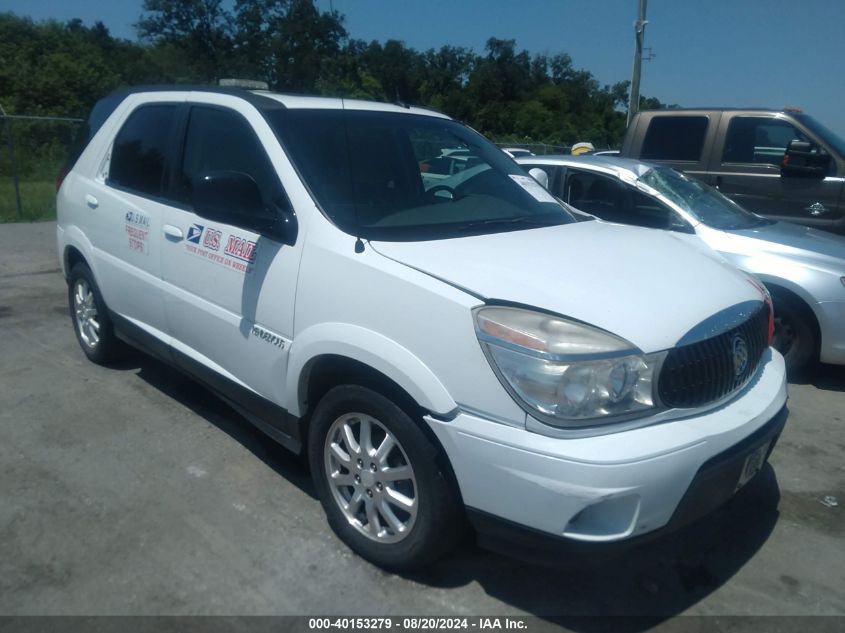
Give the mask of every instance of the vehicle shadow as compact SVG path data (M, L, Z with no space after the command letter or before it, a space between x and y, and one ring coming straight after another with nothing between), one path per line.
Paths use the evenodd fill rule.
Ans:
M408 575L414 581L434 587L445 588L478 583L487 594L512 606L574 631L642 631L685 611L727 582L766 542L777 522L780 493L774 470L768 465L726 505L703 519L676 532L651 541L615 558L599 561L576 561L550 560L548 565L527 564L485 551L469 544L423 573ZM609 622L595 616L626 616Z
M305 459L292 453L264 434L212 391L174 368L146 354L134 353L129 358L110 364L111 369L135 372L140 379L169 397L187 407L193 412L218 428L240 444L277 473L312 498L317 498Z
M819 389L829 391L845 391L845 366L825 364L820 364L810 369L805 370L798 373L792 373L788 375L788 382L791 384L806 385L812 385Z
M818 388L829 391L837 391L841 392L845 391L845 366L827 365L820 365L817 369L811 383Z

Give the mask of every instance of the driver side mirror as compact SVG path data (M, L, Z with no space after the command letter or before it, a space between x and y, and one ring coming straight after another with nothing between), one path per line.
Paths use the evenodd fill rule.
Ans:
M286 205L273 204L269 207L265 203L259 187L253 178L246 173L231 171L204 172L192 179L194 211L199 215L210 220L240 226L266 235L292 246L296 241L297 225L295 213Z
M830 165L832 160L830 155L808 141L792 140L786 149L781 164L781 176L823 179L828 174Z

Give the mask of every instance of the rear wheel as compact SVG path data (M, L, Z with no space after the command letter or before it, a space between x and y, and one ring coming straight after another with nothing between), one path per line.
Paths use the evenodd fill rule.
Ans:
M405 411L377 392L360 386L346 385L333 388L320 401L312 417L309 433L309 461L320 499L332 530L355 552L377 565L392 570L408 570L431 563L455 545L463 530L463 514L455 491L439 465L440 456L437 449Z
M774 315L774 334L772 342L772 346L784 355L788 372L793 375L806 371L814 364L818 342L816 332L809 309L804 305L792 298L778 294L773 293Z
M115 337L112 324L98 287L88 266L79 262L72 268L68 278L68 296L70 313L77 339L83 351L91 361L101 364L113 359L118 355L121 348L120 341Z

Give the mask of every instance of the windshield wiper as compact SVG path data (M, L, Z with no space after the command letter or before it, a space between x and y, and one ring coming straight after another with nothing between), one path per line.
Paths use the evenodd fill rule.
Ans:
M542 220L526 216L521 216L510 218L492 218L481 220L468 222L460 226L457 230L462 231L471 230L479 227L499 225L509 225L520 224L528 226L534 226L538 227L555 225L556 223L550 220Z

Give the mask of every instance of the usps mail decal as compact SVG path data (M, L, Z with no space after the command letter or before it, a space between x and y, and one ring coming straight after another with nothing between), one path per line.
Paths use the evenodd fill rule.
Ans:
M125 214L125 231L127 235L127 243L129 250L145 255L149 255L149 245L150 217L142 213L135 211L127 211Z
M186 251L194 255L208 260L218 265L245 273L250 273L254 265L257 248L257 243L236 235L229 235L224 242L223 232L217 229L198 224L192 224L188 229L185 244ZM223 253L219 252L224 243Z

